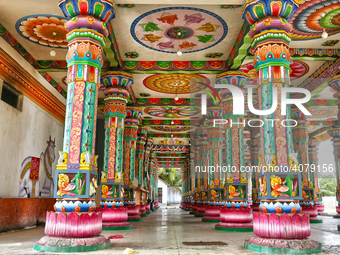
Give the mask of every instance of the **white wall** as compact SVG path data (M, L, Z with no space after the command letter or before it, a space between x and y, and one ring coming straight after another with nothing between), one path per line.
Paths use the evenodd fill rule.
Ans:
M173 188L175 187L171 187L167 190L169 190L168 203L169 204L176 204L181 202L182 196L181 188L178 189L180 190Z
M22 161L29 156L38 157L46 150L49 136L55 141L55 159L52 166L53 171L52 176L54 179L54 172L59 155L58 151L62 150L64 124L59 121L27 98L24 96L22 111L19 111L6 103L0 100L0 188L0 197L7 198L18 197Z
M163 205L167 205L168 197L168 188L167 184L163 181L159 179L158 180L158 188L162 188L162 203L159 204Z

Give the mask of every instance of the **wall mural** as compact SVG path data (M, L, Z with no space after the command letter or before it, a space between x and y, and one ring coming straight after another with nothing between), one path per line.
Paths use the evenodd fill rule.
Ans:
M50 198L53 192L54 186L52 171L52 164L55 159L55 139L52 141L50 136L47 142L47 147L45 151L41 153L40 158L30 156L24 159L21 165L21 171L19 187L19 192L18 197L23 197L30 198L41 197Z
M318 38L320 38L324 28L330 36L340 32L340 14L339 16L340 3L336 1L326 0L314 0L310 1L304 0L299 0L299 8L289 22L294 26L291 32L291 36L292 40L308 40Z
M197 74L156 74L145 78L143 82L144 86L151 90L162 93L169 94L185 94L194 93L199 91L206 87L204 85L210 85L210 81L207 77Z
M226 37L228 30L227 24L225 22L222 18L215 14L206 10L188 7L170 7L164 8L156 9L141 15L132 23L130 31L132 36L137 42L150 49L167 53L176 53L180 48L183 53L191 53L207 49L221 42Z
M18 20L16 24L16 29L19 34L26 39L37 44L48 47L63 48L68 48L68 43L66 37L67 32L64 26L64 24L67 20L63 17L56 16L52 15L33 15L24 17ZM53 32L56 32L56 36L54 38Z
M147 107L144 109L144 113L148 114L155 117L175 118L182 118L194 116L200 112L200 109L194 109L191 107Z
M303 76L309 72L309 66L305 62L297 60L292 60L290 64L290 67L292 70L290 74L291 81L292 80L299 78ZM256 71L252 62L249 63L245 64L240 67L240 70L249 74L251 79L250 83L248 84L257 84L256 77Z

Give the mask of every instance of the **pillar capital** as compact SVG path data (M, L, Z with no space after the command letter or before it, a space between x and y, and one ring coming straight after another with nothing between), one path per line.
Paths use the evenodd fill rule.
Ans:
M216 83L219 84L229 84L237 86L242 88L246 86L249 82L250 79L248 74L242 71L228 71L217 75Z
M91 16L100 20L105 23L109 22L115 17L115 13L113 0L60 0L58 4L62 11L64 15L70 19L76 18L78 16Z
M243 8L243 14L242 18L250 25L252 25L268 17L278 17L282 18L286 20L291 19L298 7L300 6L293 0L281 0L277 1L271 0L247 0Z

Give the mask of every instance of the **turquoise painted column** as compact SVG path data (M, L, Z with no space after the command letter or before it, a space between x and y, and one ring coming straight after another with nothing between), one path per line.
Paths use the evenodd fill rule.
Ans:
M244 247L249 250L271 253L320 253L322 249L321 244L307 238L311 235L309 215L301 214L301 208L299 202L302 198L301 173L293 170L295 165L298 165L297 155L294 151L292 135L292 126L290 106L286 109L287 115L281 115L281 96L283 88L289 87L290 81L290 53L289 49L291 25L288 21L294 14L298 8L298 4L293 0L277 0L255 0L246 2L243 9L243 17L250 26L249 34L252 38L251 50L254 55L254 65L257 75L257 89L259 96L259 110L270 110L273 104L273 96L277 97L277 106L273 113L259 116L263 124L260 130L261 153L260 158L261 173L258 175L260 207L261 213L253 212L253 230L256 235L245 241ZM270 246L266 245L269 238L271 241Z
M104 108L105 124L105 134L104 161L100 189L101 208L96 210L103 210L103 230L112 230L131 229L132 227L130 223L126 222L128 218L128 209L124 207L123 198L124 189L123 184L124 179L123 162L124 153L123 149L124 137L124 122L126 115L126 105L128 101L129 93L128 91L133 83L133 78L131 74L119 71L110 71L102 74L101 81L102 85L105 86L104 92L105 110Z
M93 0L89 2L85 0L60 0L59 5L64 15L69 19L64 25L68 33L66 38L68 42L68 52L66 56L67 66L67 81L68 85L67 92L66 112L63 147L55 173L54 196L57 200L53 212L47 212L45 230L46 236L35 242L33 248L38 251L49 252L83 252L103 249L110 246L110 241L104 237L100 235L102 226L102 213L94 212L98 173L95 152L95 138L96 130L98 90L100 86L100 76L103 63L103 48L106 43L105 39L108 34L107 23L115 17L112 1Z

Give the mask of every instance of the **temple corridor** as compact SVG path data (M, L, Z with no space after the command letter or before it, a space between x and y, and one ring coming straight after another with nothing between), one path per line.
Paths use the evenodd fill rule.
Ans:
M105 250L86 252L86 254L111 254L115 255L122 254L127 247L134 249L140 255L156 255L165 254L170 255L174 254L183 255L214 254L260 254L243 249L244 240L254 235L252 232L233 232L217 231L214 229L215 223L210 223L202 222L200 218L195 217L187 212L177 208L167 208L162 207L148 217L143 217L143 222L133 222L133 230L111 231L103 231L102 233L106 238L112 235L123 234L123 239L111 239L111 247ZM39 226L33 229L8 232L0 234L0 254L42 254L32 249L32 243L44 235L44 226ZM323 224L311 225L312 233L310 238L321 243L323 248L322 254L340 254L340 236L336 227L340 220L325 216L320 216L323 220ZM183 244L183 242L215 242L219 241L227 243L227 245L211 246L188 246Z

